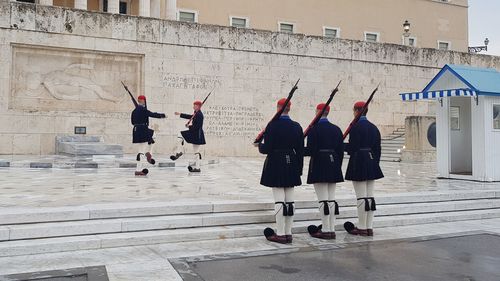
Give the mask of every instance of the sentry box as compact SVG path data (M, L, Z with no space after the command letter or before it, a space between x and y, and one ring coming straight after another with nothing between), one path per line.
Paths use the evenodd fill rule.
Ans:
M438 177L445 178L471 180L486 182L500 181L500 72L491 68L479 68L461 65L445 65L440 71L421 92L400 94L403 101L416 101L420 99L432 99L437 100L436 109L437 163Z

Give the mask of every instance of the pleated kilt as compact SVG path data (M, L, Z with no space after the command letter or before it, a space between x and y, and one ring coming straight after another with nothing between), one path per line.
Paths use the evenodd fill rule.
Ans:
M307 182L308 184L321 183L335 183L344 181L342 170L341 163L335 151L333 150L319 150L318 152L311 156L309 166Z
M292 149L288 150L275 150L267 155L264 165L260 184L269 187L280 187L289 188L302 185L300 168L301 169L296 152Z
M133 132L133 143L135 143L154 142L153 139L154 130L150 129L147 125L134 125Z
M360 149L360 150L351 154L350 157L345 177L346 180L357 181L361 181L374 180L379 179L384 177L380 167L378 161L373 158L372 151L369 149Z

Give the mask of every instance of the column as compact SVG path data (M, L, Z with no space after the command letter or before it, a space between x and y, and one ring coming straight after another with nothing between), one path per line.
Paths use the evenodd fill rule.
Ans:
M108 11L109 13L113 13L118 14L119 12L119 0L108 0Z
M139 16L146 17L150 17L150 7L151 3L150 0L139 0Z
M171 20L177 20L177 1L175 0L166 0L166 19Z
M74 0L74 8L77 9L87 10L87 0Z
M151 17L158 18L160 18L161 1L159 0L151 0L151 9L150 13Z
M52 6L53 4L53 0L39 0L39 4L42 5Z

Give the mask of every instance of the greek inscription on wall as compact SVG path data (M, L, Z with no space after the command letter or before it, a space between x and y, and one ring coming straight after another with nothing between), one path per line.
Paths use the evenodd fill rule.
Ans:
M256 107L250 106L213 105L204 107L204 114L206 122L206 134L210 136L254 136L263 128L261 128L264 121L264 117Z
M163 77L163 86L167 88L182 89L199 89L210 90L216 88L221 88L222 83L220 79L216 77L202 76L198 76L175 74L165 74Z

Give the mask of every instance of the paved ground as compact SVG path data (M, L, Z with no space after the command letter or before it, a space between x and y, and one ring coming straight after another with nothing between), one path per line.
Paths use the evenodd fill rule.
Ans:
M259 185L260 172L263 164L263 158L221 158L218 164L204 166L202 174L190 175L185 167L171 168L153 168L148 178L137 178L133 176L133 169L115 168L83 169L52 169L0 168L0 208L66 206L103 203L171 201L182 202L213 202L235 200L253 202L264 201L269 202L271 197L270 190ZM293 245L281 245L268 242L262 237L228 239L116 248L0 258L0 276L38 271L57 270L105 265L111 281L137 281L182 280L172 263L185 279L191 271L190 262L218 258L221 254L239 258L273 254L277 255L299 252L307 252L312 255L335 258L341 252L316 252L322 250L341 249L361 242L384 241L435 235L461 235L465 232L476 231L500 234L500 219L481 220L408 226L378 229L374 238L346 236L345 232L338 232L337 241L320 241L303 234L295 235ZM500 183L481 183L453 180L439 180L435 178L435 164L385 163L381 165L387 177L377 183L377 194L388 194L413 192L425 194L431 191L480 190L500 190ZM469 266L476 266L478 261L485 261L469 248L456 248L462 262L470 261ZM312 186L304 185L296 189L298 200L316 200ZM338 198L354 198L351 182L339 184ZM278 265L267 270L277 273L290 275L286 266ZM453 259L452 255L446 258L439 253L430 260L434 262ZM364 270L360 266L366 259L351 263L353 270ZM394 246L403 254L411 252L399 244ZM307 257L296 256L297 262ZM211 276L202 276L208 280ZM456 280L474 280L470 278ZM254 264L260 264L257 259Z
M239 200L252 202L261 201L269 201L271 194L270 189L259 185L260 175L264 158L221 158L218 164L204 166L201 174L189 174L185 167L167 168L153 168L147 178L138 178L133 176L134 169L126 168L69 169L0 168L0 207L32 207L65 206L118 202L164 201L211 202L230 200ZM454 180L436 180L434 164L415 164L382 162L382 167L386 177L377 182L376 190L377 194L388 193L465 190L482 190L491 189L500 190L500 183L483 183ZM298 200L316 200L312 186L304 185L296 189ZM350 181L338 185L338 197L352 198L354 194Z
M339 232L337 240L333 241L323 241L312 238L307 235L296 235L292 245L282 245L268 242L262 237L190 242L93 250L11 257L0 258L0 276L21 273L105 265L110 281L178 281L183 280L172 264L172 262L187 281L191 271L189 263L222 257L245 258L273 254L281 254L338 249L355 245L360 243L386 241L382 249L391 246L390 240L439 235L443 237L462 236L464 232L469 233L485 232L500 235L500 219L492 219L477 221L468 221L377 229L375 238L346 236L345 232ZM464 247L462 242L455 249L457 256L447 255L444 251L438 254L437 258L429 259L433 262L448 261L459 258L461 263L469 263L469 268L491 265L483 263L489 252L477 259L477 252L469 254L468 251L475 250L476 244L471 244ZM488 251L497 249L490 261L497 263L498 245L487 244L486 250L484 245L476 250ZM350 269L363 271L364 265L353 263ZM405 250L401 259L413 259L410 252ZM233 280L247 280L258 281L270 279L246 279L238 278ZM455 280L474 280L479 281L491 279L452 279ZM425 261L419 260L414 262L416 267ZM318 256L329 252L317 252ZM384 279L388 280L408 280L406 279ZM423 279L427 280L442 280L440 279ZM284 272L283 276L290 275ZM429 260L424 263L428 264Z
M275 281L281 280L286 281L313 280L317 281L338 280L352 281L363 280L379 281L388 280L403 280L408 281L437 280L444 281L467 280L500 281L500 258L497 254L500 250L500 236L492 234L476 234L451 237L444 237L440 236L406 241L386 243L374 243L355 245L329 250L320 251L316 250L296 252L236 259L227 257L218 260L195 262L189 262L191 272L183 274L184 280L215 281L250 280Z

